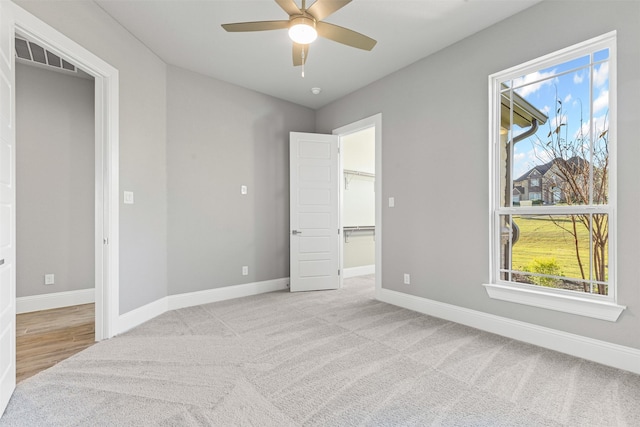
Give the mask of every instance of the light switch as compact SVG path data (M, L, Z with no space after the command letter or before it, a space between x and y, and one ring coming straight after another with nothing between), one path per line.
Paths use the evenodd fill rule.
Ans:
M388 201L388 205L391 209L392 208L395 206L395 201L394 197L389 197Z
M134 193L130 191L124 191L124 203L127 204L134 204Z
M247 195L248 191L247 187L246 185L242 185L241 188L241 194L243 195Z

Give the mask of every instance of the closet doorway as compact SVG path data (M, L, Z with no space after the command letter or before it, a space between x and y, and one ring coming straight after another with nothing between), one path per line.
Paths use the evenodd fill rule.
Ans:
M380 273L381 251L381 113L373 116L332 131L340 137L340 154L342 175L340 212L342 229L341 250L341 280L357 276L370 277L375 276L376 295L381 287Z

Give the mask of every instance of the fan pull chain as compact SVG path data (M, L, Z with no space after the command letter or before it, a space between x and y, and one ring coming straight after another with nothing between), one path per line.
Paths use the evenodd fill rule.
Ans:
M305 73L304 69L305 65L305 57L304 46L302 50L301 50L302 68L301 77L303 78L305 77Z

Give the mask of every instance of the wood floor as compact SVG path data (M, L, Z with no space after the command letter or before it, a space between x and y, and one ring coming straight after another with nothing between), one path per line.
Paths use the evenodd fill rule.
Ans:
M43 370L48 368L90 346L95 343L95 326L94 303L22 314L16 315L16 359L17 383Z

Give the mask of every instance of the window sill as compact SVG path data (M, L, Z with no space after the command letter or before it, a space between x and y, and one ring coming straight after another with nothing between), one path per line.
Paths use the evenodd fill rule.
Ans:
M598 301L574 296L554 294L533 289L526 289L513 286L498 284L483 284L490 298L501 300L558 311L615 322L626 307L610 302Z

